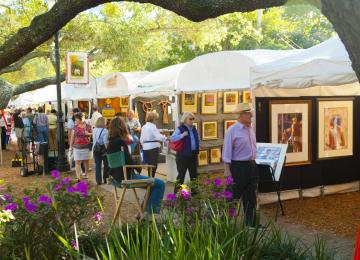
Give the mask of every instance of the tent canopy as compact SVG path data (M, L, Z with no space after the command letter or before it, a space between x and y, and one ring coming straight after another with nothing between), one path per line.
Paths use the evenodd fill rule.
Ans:
M225 51L207 54L198 57L189 62L179 73L176 88L177 92L190 91L220 90L235 89L241 89L250 88L250 67L280 59L302 51L300 50L245 50L243 51Z
M176 82L178 75L187 63L181 63L179 64L173 65L156 71L148 75L137 82L136 87L132 92L133 96L138 97L138 96L145 97L150 97L162 95L174 95Z
M356 82L357 78L351 66L351 62L347 52L342 42L337 36L317 45L285 58L251 68L251 83L253 88L261 86L285 88L303 88L315 86L324 86L339 85Z
M105 98L131 95L132 90L136 87L136 82L147 76L151 72L142 71L138 72L115 72L107 75L103 77L97 79L97 98Z

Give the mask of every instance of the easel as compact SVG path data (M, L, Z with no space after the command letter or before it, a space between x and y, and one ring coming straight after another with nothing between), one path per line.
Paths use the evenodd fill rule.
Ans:
M281 170L279 181L276 181L275 177L275 173L274 169L270 165L264 164L257 164L259 171L259 184L262 183L271 183L277 194L277 206L275 216L275 221L277 221L278 214L279 208L280 206L282 216L285 216L284 210L281 199L281 194L282 178L284 170L284 166ZM286 157L285 157L283 166L286 162Z

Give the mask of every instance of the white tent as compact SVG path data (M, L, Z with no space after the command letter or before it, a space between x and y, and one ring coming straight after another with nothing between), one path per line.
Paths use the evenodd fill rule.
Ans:
M62 99L67 101L80 100L88 100L95 99L97 96L97 79L93 78L94 79L91 79L89 83L85 85L81 84L68 84L62 87Z
M138 72L115 72L107 75L103 77L97 79L97 98L108 98L113 97L126 96L131 95L132 91L136 86L136 82L147 76L151 72L142 71Z
M142 97L150 97L162 95L173 95L175 91L175 87L178 76L181 70L185 67L187 63L182 63L174 65L156 71L150 74L137 82L137 87L133 90L132 95L135 97L141 96Z
M331 86L340 85L357 82L356 76L351 66L351 62L347 52L339 37L335 37L301 52L285 58L251 68L251 83L253 88L264 86L268 87L291 88L303 88L317 86Z
M198 57L189 62L179 73L176 88L177 92L188 91L222 90L231 89L243 89L250 88L250 67L280 59L301 52L302 50L246 50L242 51L225 51L207 54Z

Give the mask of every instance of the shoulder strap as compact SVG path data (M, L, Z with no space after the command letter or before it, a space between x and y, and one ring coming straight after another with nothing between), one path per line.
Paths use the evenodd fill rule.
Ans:
M99 140L101 136L104 129L103 127L101 131L100 132L100 133L98 137L98 141Z

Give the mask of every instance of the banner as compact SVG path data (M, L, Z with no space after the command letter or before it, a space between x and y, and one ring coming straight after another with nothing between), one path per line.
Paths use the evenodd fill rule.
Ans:
M71 84L88 84L89 82L89 66L88 55L87 53L79 52L67 52L66 57L66 83Z

